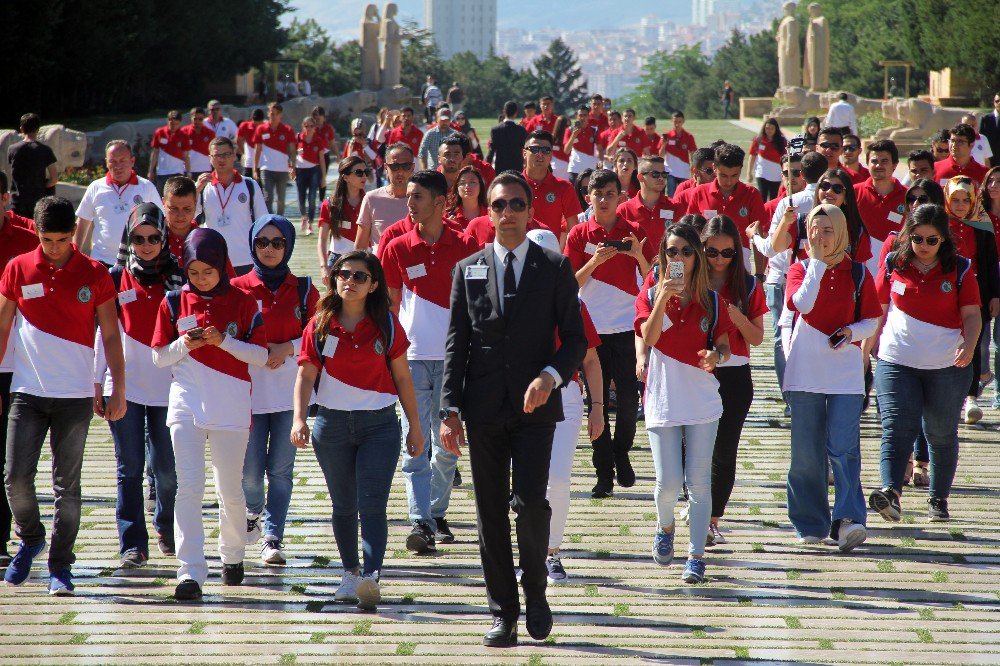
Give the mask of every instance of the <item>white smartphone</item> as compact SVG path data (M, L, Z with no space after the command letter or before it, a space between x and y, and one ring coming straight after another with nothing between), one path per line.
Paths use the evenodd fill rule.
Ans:
M668 278L673 279L684 278L684 266L683 262L668 262Z

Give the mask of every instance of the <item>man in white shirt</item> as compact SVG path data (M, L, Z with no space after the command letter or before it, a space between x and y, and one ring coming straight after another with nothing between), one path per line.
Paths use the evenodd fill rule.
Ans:
M993 152L990 144L988 138L976 131L976 139L972 147L971 155L974 160L985 166L989 167L993 166L992 162ZM975 129L977 125L975 114L966 114L962 119L962 123Z
M841 134L857 134L857 124L854 107L847 100L848 98L847 93L841 92L838 96L838 101L831 105L826 116L825 122L825 126L837 128L841 129Z
M388 147L385 160L390 182L383 187L369 191L363 198L357 222L358 226L354 249L367 250L377 245L382 232L393 223L406 217L408 213L406 191L408 178L413 174L415 156L410 146L402 142L397 142Z
M238 128L235 122L230 119L222 115L221 104L218 100L214 99L209 101L207 106L209 117L205 119L204 124L215 133L215 137L223 137L235 141L237 136Z

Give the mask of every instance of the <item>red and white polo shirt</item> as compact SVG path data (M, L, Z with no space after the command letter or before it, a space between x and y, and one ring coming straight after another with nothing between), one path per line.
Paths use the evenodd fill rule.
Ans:
M328 143L318 132L314 132L312 140L307 140L304 133L300 133L297 137L297 147L296 168L308 168L319 166L325 154L328 150Z
M980 307L981 303L978 283L971 270L964 276L960 289L957 284L957 269L944 273L939 263L924 274L911 265L893 271L888 279L882 270L874 277L880 304L888 307L885 324L879 341L878 359L918 369L939 369L954 366L956 348L963 342L961 308L968 305Z
M191 146L189 157L190 167L192 173L199 173L211 171L212 167L209 158L209 145L211 140L215 138L215 131L203 124L200 130L196 130L192 123L181 128L180 132L184 134L189 139Z
M342 219L337 222L338 236L331 235L329 251L338 255L353 251L357 233L357 221L361 206L361 200L357 206L351 206L350 202L345 198L342 207ZM326 197L321 203L318 226L331 225L331 212L330 197Z
M15 257L33 250L39 246L39 239L34 232L12 223L10 219L6 219L0 229L0 274ZM14 346L12 342L14 336L12 327L11 334L8 338L7 344L0 361L0 373L8 373L13 372L14 366L13 350ZM17 216L21 220L28 219ZM16 323L12 326L16 327Z
M243 167L247 169L253 169L255 149L256 145L255 140L255 136L256 126L252 120L240 122L236 139L243 138L245 147L243 157Z
M353 333L343 329L335 315L330 320L327 334L321 348L317 348L314 318L308 325L304 333L299 365L309 363L322 369L316 399L316 403L328 409L347 411L366 411L382 409L393 405L397 400L397 392L388 364L405 353L410 343L397 317L392 317L394 328L391 347L386 350L387 341L374 321L367 317L358 323Z
M387 144L390 146L395 143L400 142L404 143L412 149L414 156L417 155L423 136L423 132L415 125L411 125L408 132L404 132L401 126L393 129L388 133Z
M136 205L146 202L155 204L162 209L163 205L155 186L151 181L140 177L133 171L124 185L119 184L113 180L109 172L104 178L93 181L88 187L76 211L76 215L83 220L91 220L93 225L92 247L89 256L110 266L116 263L120 244L131 212Z
M251 414L261 414L293 410L294 387L298 369L297 359L301 350L303 328L301 306L298 294L298 279L290 272L275 293L266 287L255 272L252 271L231 281L231 285L248 293L255 299L263 320L267 344L293 342L293 352L278 369L250 366L249 371L252 385L251 404ZM313 317L319 297L319 291L311 285L306 298L306 322Z
M380 247L381 257L387 287L401 291L399 318L410 342L407 357L414 360L443 360L445 356L445 345L450 317L449 310L454 268L458 262L480 250L475 241L445 225L442 235L433 245L429 245L421 238L418 227Z
M472 219L465 228L464 233L476 243L479 249L483 249L488 244L493 242L495 238L495 228L490 217L486 214ZM526 231L544 228L533 218L528 221Z
M682 308L679 299L671 299L665 308L662 333L654 346L650 349L644 399L644 408L647 427L707 424L720 418L723 411L722 402L718 391L719 383L714 374L707 372L698 366L700 359L698 352L708 348L708 336L711 329L711 313L695 298ZM635 302L633 330L641 336L641 327L652 314L652 304L648 292L655 282L652 270L646 278ZM723 335L732 335L734 326L720 298L712 346L718 344Z
M187 352L172 368L173 380L170 387L167 425L192 421L196 427L211 430L246 431L251 425L251 379L247 363L238 359L220 346L206 345ZM176 325L171 320L168 302L164 299L159 307L151 347L156 348L168 345L192 328L213 326L235 341L260 347L266 356L266 337L262 319L255 298L240 289L230 288L220 295L207 300L188 290L182 290Z
M707 219L724 214L732 219L740 233L742 241L745 266L749 272L753 271L750 261L749 239L746 235L746 227L758 220L762 225L768 222L761 195L757 189L742 182L738 183L728 198L724 198L719 189L717 179L696 187L688 197L687 214L701 214Z
M581 301L580 303L581 311L584 327L584 332L587 342L587 350L595 349L602 344L602 341L591 316L585 304ZM574 373L570 381L578 381L580 372L578 368ZM557 335L557 351L561 343Z
M93 396L95 324L97 308L115 298L115 288L107 269L103 265L79 252L75 247L65 265L58 269L46 259L40 247L16 257L8 263L0 283L0 293L17 306L16 324L12 330L14 357L11 391L49 398L84 398Z
M377 258L382 261L384 256L384 252L390 241L411 232L416 226L408 213L405 217L388 226L381 235L376 253ZM465 235L459 224L449 218L444 218L443 220L446 227L449 227L458 234Z
M580 290L580 296L586 304L591 313L599 334L610 334L632 330L634 321L634 303L643 276L639 275L637 261L627 254L620 252L596 268ZM639 226L619 217L610 231L606 230L592 217L587 222L579 224L570 230L564 252L571 262L574 271L579 271L596 252L600 244L609 240L626 240L633 234L641 241L646 239L645 231ZM648 261L656 254L647 243L643 243L642 252Z
M180 128L173 133L169 132L169 126L162 126L155 131L151 141L151 148L159 150L156 167L156 174L160 176L181 175L185 174L184 154L190 151L192 147L190 138Z
M204 226L215 230L224 236L227 244L228 256L234 266L245 266L252 263L249 234L255 220L268 213L264 196L259 184L251 178L245 178L234 170L233 178L228 186L224 186L219 180L216 173L212 172L211 181L204 189L199 197L196 215L204 213ZM251 210L251 198L253 206Z
M753 177L764 179L774 182L782 181L780 164L781 154L774 145L772 141L766 137L757 136L752 140L749 153L757 156Z
M612 153L621 148L629 148L640 157L645 154L649 154L651 149L651 141L643 129L633 125L631 131L627 132L621 128L614 146L608 146L607 153ZM613 141L617 138L613 135L609 138Z
M750 353L749 346L739 330L735 325L729 335L729 344L731 352L731 357L719 367L733 367L746 365L750 364ZM754 287L749 296L747 311L744 313L750 321L763 316L769 311L761 284L754 279ZM721 304L733 304L733 300L728 280L719 293Z
M543 227L553 232L557 238L567 230L565 218L578 216L582 211L578 198L571 183L567 180L561 179L549 173L539 182L529 178L526 171L522 173L533 192L532 206L534 211L533 217Z
M967 176L976 182L977 185L982 185L983 181L988 173L989 169L982 164L971 158L969 162L964 166L959 165L952 155L945 159L934 163L935 178L942 187L946 185L948 180L953 177L958 176Z
M677 131L672 129L663 135L663 144L665 148L666 163L671 175L677 178L689 178L690 170L689 153L698 149L694 138L691 134L684 130Z
M538 114L525 124L525 127L529 134L534 131L540 129L550 133L552 133L559 116L552 114L547 118L542 114Z
M879 195L874 188L873 182L870 177L864 182L854 186L855 194L860 215L872 239L880 247L890 232L900 230L904 221L905 211L905 198L906 188L893 177L893 190L888 195ZM877 250L872 251L877 254Z
M263 122L255 129L254 142L259 150L262 150L259 169L268 171L283 172L287 171L289 161L288 156L288 148L296 144L296 134L289 125L282 123L273 126L268 122Z
M618 216L641 227L647 233L647 243L656 255L666 228L678 220L685 214L685 207L675 203L666 195L662 195L654 207L650 208L644 204L639 194L620 205L617 209Z

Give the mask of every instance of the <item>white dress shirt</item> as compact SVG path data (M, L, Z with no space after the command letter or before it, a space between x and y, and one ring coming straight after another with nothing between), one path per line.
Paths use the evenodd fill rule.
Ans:
M857 134L857 126L854 107L848 102L844 100L839 100L830 106L825 121L825 125L829 127L849 127L852 134Z

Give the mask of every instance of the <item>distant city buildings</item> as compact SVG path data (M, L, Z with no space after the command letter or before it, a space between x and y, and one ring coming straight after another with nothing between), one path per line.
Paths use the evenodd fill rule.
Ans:
M481 59L487 57L493 49L497 32L497 0L425 0L425 26L434 36L435 41L443 57L448 58L458 53L471 52Z

